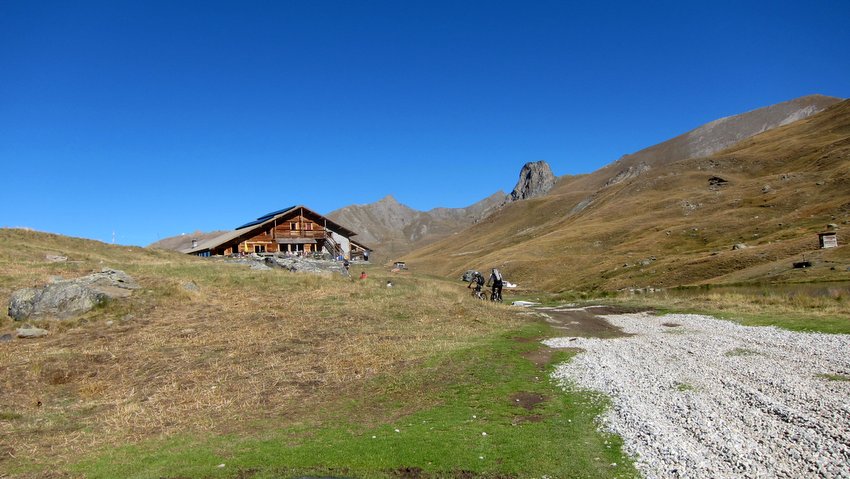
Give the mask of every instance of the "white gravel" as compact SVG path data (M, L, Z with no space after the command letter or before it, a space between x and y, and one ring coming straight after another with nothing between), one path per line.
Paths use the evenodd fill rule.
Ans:
M612 339L558 338L544 341L549 347L578 347L586 350L558 368L553 375L566 386L593 389L611 397L612 407L601 419L604 428L623 437L626 451L635 458L637 467L646 478L850 478L850 382L820 377L824 374L850 376L850 335L831 335L790 332L770 327L747 327L701 315L667 315L662 317L642 313L605 316L613 324L636 336ZM661 323L675 323L682 326L669 327Z

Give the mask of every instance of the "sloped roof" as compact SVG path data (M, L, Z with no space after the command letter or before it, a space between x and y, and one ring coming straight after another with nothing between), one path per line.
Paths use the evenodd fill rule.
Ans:
M310 216L320 220L330 229L335 232L348 236L355 236L356 233L321 215L303 206L299 205L275 211L259 217L255 220L242 225L231 231L201 242L195 247L180 250L181 253L189 254L202 252L207 250L211 250L215 248L244 236L251 236L254 231L259 230L278 219L289 216L296 210L302 211L305 216Z
M237 230L259 224L274 218L275 216L284 214L295 208L298 205L275 211L262 216L251 222L244 224L240 226L236 227Z

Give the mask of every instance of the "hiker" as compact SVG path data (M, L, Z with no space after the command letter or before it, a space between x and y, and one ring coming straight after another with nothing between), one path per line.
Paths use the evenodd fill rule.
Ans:
M487 282L487 286L491 286L492 281L492 290L491 299L494 301L502 301L502 293L503 281L502 276L499 270L495 268L493 268Z
M475 287L474 292L476 293L480 292L482 287L484 284L484 278L479 272L475 271L473 274L467 287L469 289L474 285Z
M388 280L386 284L387 289L388 288L392 288L393 287L393 283L392 282Z
M367 277L367 275L365 271L362 271L359 277L360 280L365 280Z

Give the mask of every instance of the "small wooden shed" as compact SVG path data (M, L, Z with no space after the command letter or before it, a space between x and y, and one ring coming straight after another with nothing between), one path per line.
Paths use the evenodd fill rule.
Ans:
M837 233L833 231L824 232L818 233L819 241L819 246L821 249L830 248L834 248L838 246Z

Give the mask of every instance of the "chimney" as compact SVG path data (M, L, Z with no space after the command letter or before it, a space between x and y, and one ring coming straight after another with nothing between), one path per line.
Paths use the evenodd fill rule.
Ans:
M198 240L196 239L192 239L192 249L197 248L198 244Z

